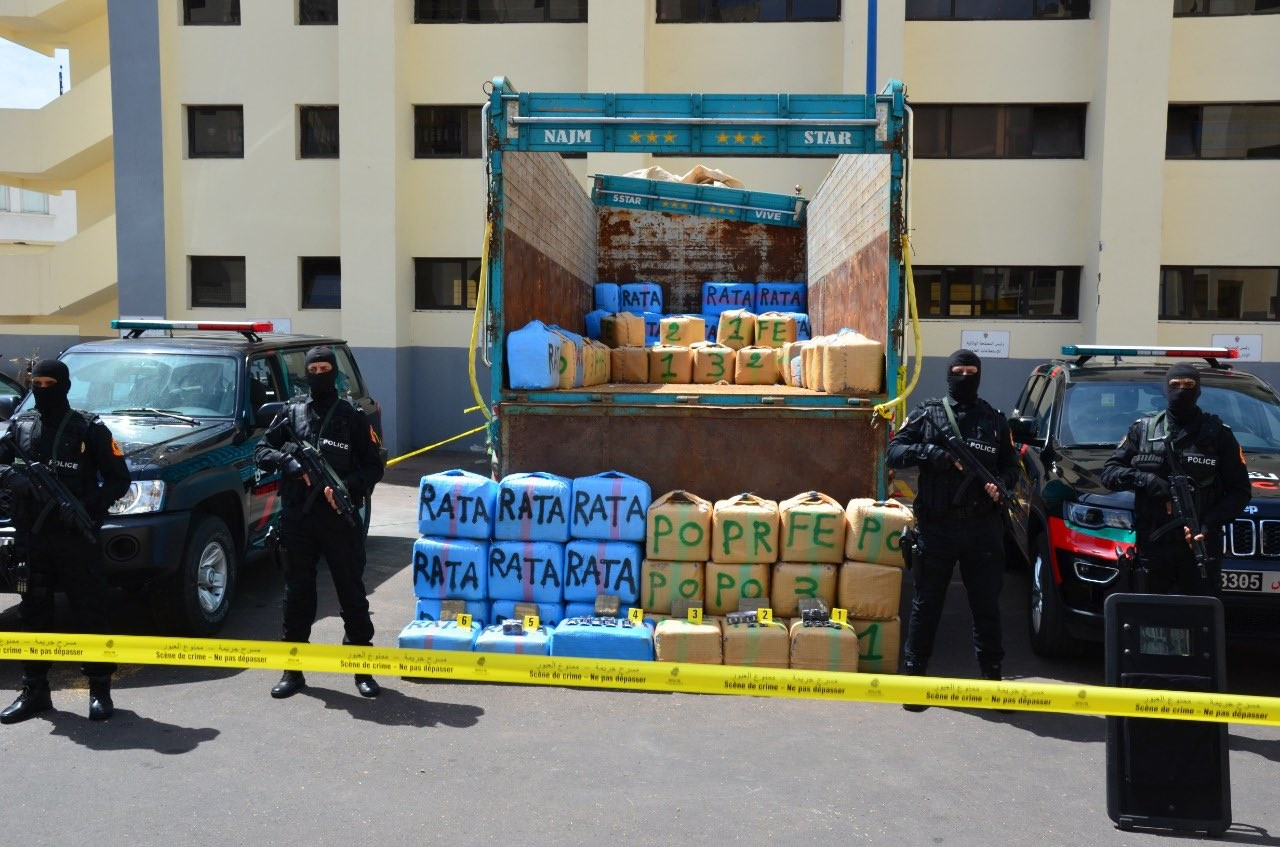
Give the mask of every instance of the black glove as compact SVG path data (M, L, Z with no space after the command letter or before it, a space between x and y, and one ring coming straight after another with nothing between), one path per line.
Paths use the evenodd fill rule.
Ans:
M32 496L33 487L26 475L10 468L0 475L0 486L6 489L11 493L11 497L16 500L26 499Z
M304 472L301 463L291 455L286 455L281 467L282 473L288 477L296 477L301 476Z
M1171 489L1167 481L1153 473L1145 472L1141 480L1141 490L1147 496L1159 501L1168 501L1172 499Z
M73 527L77 526L78 513L75 506L69 502L58 504L57 511L59 520L65 527Z
M925 457L925 461L933 468L937 470L942 470L954 468L955 461L951 454L946 450L936 445L929 445Z

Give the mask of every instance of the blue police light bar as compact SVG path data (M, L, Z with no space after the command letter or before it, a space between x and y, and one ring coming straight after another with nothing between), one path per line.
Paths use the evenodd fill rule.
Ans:
M1063 345L1060 352L1066 356L1081 356L1085 357L1110 356L1188 358L1225 359L1239 358L1239 348L1219 347L1150 347L1103 345Z

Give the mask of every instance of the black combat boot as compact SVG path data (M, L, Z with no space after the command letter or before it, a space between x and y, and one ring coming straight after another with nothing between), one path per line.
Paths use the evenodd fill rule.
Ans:
M0 713L0 724L12 724L24 721L38 714L52 709L50 690L47 680L37 680L33 681L24 681L24 687L14 702Z
M380 687L372 675L355 675L355 681L356 687L361 696L369 698L376 697L380 694Z
M283 673L281 680L271 689L271 697L278 699L289 698L307 686L302 672L288 670Z
M982 662L980 668L982 678L989 681L1003 681L1001 665L997 662Z
M925 676L927 669L927 663L919 660L908 658L904 662L903 675L912 676ZM922 704L903 704L903 709L910 712L917 713L925 711L929 706Z
M104 721L110 719L114 713L114 708L111 696L111 676L94 676L89 678L89 696L90 700L88 718L92 721Z

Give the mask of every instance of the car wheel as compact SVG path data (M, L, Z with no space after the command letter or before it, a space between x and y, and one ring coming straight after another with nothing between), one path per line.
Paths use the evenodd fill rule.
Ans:
M238 567L238 560L234 540L224 521L216 515L196 515L193 520L186 547L178 570L154 588L153 609L158 624L168 633L210 637L220 629L232 605Z
M1067 657L1081 655L1084 644L1067 633L1063 606L1053 579L1048 540L1045 533L1038 533L1035 538L1032 547L1033 557L1029 573L1028 628L1032 651L1043 657Z

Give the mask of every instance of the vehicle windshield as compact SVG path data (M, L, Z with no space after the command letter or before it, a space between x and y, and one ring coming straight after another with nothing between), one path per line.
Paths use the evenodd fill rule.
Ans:
M1129 425L1144 414L1164 410L1167 402L1161 384L1149 382L1077 382L1067 387L1059 429L1059 441L1064 447L1115 446L1123 439ZM1199 408L1217 415L1231 428L1242 448L1247 452L1274 452L1280 450L1280 406L1275 395L1259 386L1243 384L1238 387L1227 388L1202 383Z
M147 416L194 424L193 418L230 417L235 413L237 360L231 357L199 354L129 352L114 350L109 352L72 352L62 358L72 376L68 401L72 407L102 415L110 414ZM29 394L20 408L30 408L34 401Z

